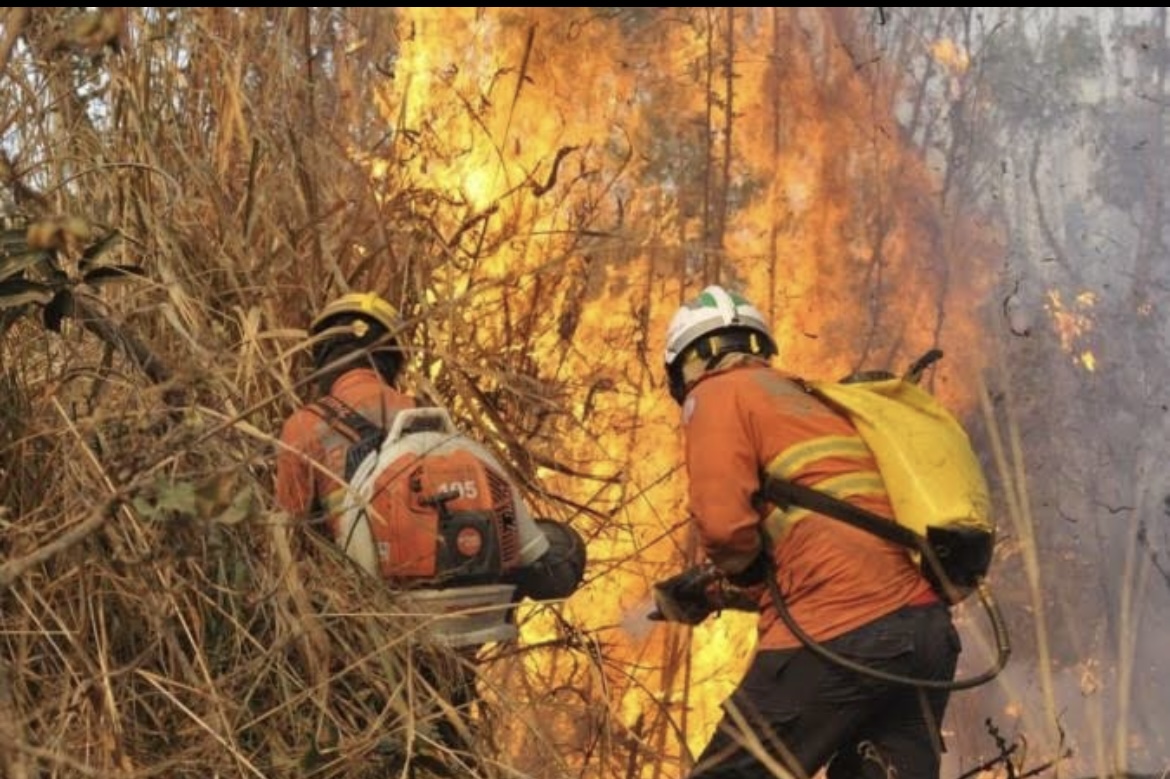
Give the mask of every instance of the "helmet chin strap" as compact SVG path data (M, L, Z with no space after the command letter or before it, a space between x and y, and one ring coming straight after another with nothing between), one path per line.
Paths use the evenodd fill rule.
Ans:
M743 353L768 358L776 355L776 348L771 342L755 332L746 330L733 330L709 335L697 341L684 350L668 368L669 390L672 398L680 405L685 401L687 383L685 377L684 366L694 357L705 361L704 371L709 371L716 367L722 358L731 353Z
M686 387L682 374L681 365L676 361L677 367L672 367L668 368L668 387L671 397L681 406L685 399Z

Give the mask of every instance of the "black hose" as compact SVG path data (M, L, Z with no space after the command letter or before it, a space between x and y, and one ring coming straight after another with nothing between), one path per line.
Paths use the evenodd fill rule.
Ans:
M973 688L991 681L1003 670L1010 655L1010 646L1005 623L1000 612L985 583L979 580L976 590L991 623L997 649L997 656L994 664L984 672L968 678L952 680L919 679L890 673L863 665L834 652L808 635L796 622L784 604L773 565L769 565L768 583L774 606L781 619L805 647L829 661L845 668L889 683L929 689L939 689L953 691Z

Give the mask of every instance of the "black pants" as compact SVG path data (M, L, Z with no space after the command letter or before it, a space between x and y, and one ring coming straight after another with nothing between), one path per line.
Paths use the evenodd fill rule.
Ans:
M841 667L805 648L759 652L729 700L715 735L701 754L690 779L771 779L778 774L753 755L754 745L761 745L768 756L798 779L811 776L828 764L828 779L938 779L943 748L940 729L949 695L947 691L892 684ZM931 605L903 609L825 643L830 650L863 665L897 675L936 680L953 680L961 645L947 606ZM731 709L739 710L747 726L741 726Z

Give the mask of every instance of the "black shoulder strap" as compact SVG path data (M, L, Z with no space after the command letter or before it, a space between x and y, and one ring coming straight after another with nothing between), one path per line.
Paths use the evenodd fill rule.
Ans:
M768 476L763 479L761 492L766 499L783 508L794 505L841 520L892 542L920 551L926 547L926 538L896 522L815 489L773 476Z
M314 410L318 409L323 413L319 414L323 419L348 438L355 442L380 437L385 434L385 430L335 396L330 394L319 399L313 406Z
M344 477L347 481L351 479L368 456L379 449L386 436L387 431L333 395L327 395L317 401L312 408L331 426L351 441L345 452Z

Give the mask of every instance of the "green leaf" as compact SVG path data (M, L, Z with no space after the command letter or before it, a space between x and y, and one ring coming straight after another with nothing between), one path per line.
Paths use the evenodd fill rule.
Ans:
M236 493L228 506L215 520L218 524L229 525L234 525L258 515L258 502L255 497L254 493L250 487L246 487Z
M0 282L43 264L47 267L51 254L46 251L26 251L17 254L7 255L0 254Z
M51 286L41 283L17 278L0 282L0 309L4 309L16 307L31 303L46 305L52 300L55 294L54 290Z
M112 265L110 266L99 266L86 272L83 276L83 282L95 286L105 282L126 280L130 276L142 277L146 275L140 266L132 265Z
M195 486L189 482L182 481L158 484L155 503L157 511L173 511L193 517L197 512L197 500Z
M114 230L84 249L81 258L80 263L83 267L87 265L111 247L121 236L120 231Z
M159 513L158 507L150 500L140 495L136 495L131 499L131 504L138 516L146 520L156 520Z

